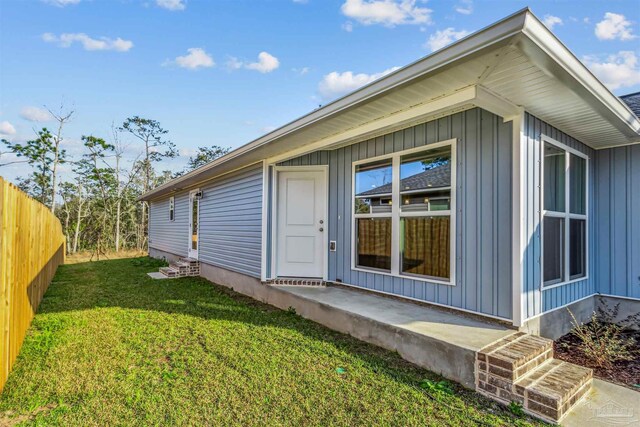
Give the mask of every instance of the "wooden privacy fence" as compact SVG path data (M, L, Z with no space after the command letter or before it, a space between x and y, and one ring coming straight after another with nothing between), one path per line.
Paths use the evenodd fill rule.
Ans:
M0 177L0 367L0 392L4 386L11 368L17 356L28 328L40 302L59 265L64 262L65 252L65 240L59 220L44 205L30 197Z

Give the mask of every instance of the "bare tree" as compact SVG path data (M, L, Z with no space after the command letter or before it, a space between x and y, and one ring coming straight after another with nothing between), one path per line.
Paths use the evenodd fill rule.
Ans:
M115 160L114 170L117 183L116 194L116 220L114 234L114 248L117 253L120 249L121 227L122 207L124 196L127 191L133 183L140 169L139 154L133 161L130 169L126 170L122 167L123 157L127 148L120 139L118 130L112 122L111 130L112 134L112 143Z
M153 163L157 162L165 158L172 158L177 156L177 152L173 143L164 136L169 132L161 127L160 123L154 120L142 118L138 116L134 116L126 119L119 130L128 132L144 143L144 157L142 160L142 169L144 172L143 189L143 193L147 192L151 189L154 172ZM146 246L147 214L147 203L142 201L142 209L140 227L139 250Z
M56 199L58 180L57 182L58 165L65 162L65 150L60 147L63 140L63 128L70 120L75 110L64 112L64 107L62 104L58 113L53 112L51 109L47 108L52 117L58 122L57 131L53 143L53 158L51 168L51 195L52 193L50 209L55 214L56 204Z

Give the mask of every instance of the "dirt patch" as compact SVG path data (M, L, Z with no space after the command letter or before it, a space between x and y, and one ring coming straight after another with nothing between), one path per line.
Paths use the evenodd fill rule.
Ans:
M105 260L140 257L143 256L147 256L147 251L139 251L131 249L126 249L118 252L110 251L105 253L101 253L99 258L97 254L89 251L84 251L73 254L67 254L65 264L74 264L92 261Z
M17 414L13 411L7 411L3 413L0 413L0 427L8 427L12 426L29 421L33 421L37 415L44 412L48 412L56 408L58 405L51 403L36 409L32 413L28 414Z
M578 348L580 341L576 336L570 333L558 339L554 344L555 357L568 362L587 367L592 368L595 377L625 386L634 390L640 392L640 331L625 331L626 335L634 338L635 342L635 346L632 351L635 356L633 360L615 362L610 368L598 367L585 356Z

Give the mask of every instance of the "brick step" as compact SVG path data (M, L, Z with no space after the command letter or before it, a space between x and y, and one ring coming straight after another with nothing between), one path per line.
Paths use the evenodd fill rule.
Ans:
M174 261L169 264L169 266L182 272L184 271L185 273L190 267L190 265L189 264L178 261Z
M516 402L522 404L524 411L539 418L556 423L569 411L574 404L590 390L592 381L592 370L553 358L553 341L519 332L499 340L476 353L476 388L478 392L506 404Z
M514 395L513 400L520 402L527 412L551 422L558 422L570 409L576 403L590 390L592 381L592 370L584 367L555 359L551 359L516 382L513 388Z
M530 335L523 332L519 332L502 339L479 351L477 355L477 361L483 365L478 367L480 371L485 371L493 376L514 382L523 377L543 363L553 358L553 341L542 337Z
M327 284L321 279L299 278L277 278L273 279L270 279L262 283L269 285L278 285L301 286L310 286L323 287Z
M160 273L161 273L167 277L171 277L171 278L175 277L179 277L179 270L176 269L171 267L160 267L159 269Z

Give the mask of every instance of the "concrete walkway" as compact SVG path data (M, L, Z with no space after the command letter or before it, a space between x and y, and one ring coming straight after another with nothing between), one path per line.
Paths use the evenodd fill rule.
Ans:
M609 426L625 427L630 426L640 426L640 392L597 379L594 379L591 391L572 410L560 424L566 427Z
M475 352L499 339L517 332L501 324L487 321L466 314L343 288L333 287L271 286L273 289L289 295L287 299L291 305L301 315L336 330L347 333L362 340L396 351L405 359L459 382L467 387L475 389L475 378L474 374Z

